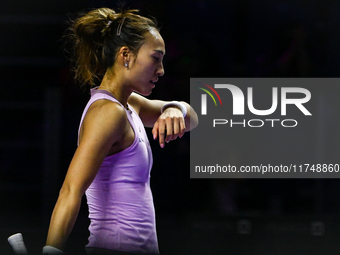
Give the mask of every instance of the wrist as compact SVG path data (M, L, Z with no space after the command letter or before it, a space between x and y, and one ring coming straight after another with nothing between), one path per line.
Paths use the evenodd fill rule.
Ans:
M175 107L179 108L182 112L184 118L187 114L187 110L186 106L182 103L177 101L171 101L173 102L169 102L163 105L161 109L161 113L163 113L164 112L166 108L171 107Z

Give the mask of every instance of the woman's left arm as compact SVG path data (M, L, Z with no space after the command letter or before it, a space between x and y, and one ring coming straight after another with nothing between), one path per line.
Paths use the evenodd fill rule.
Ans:
M165 143L183 136L185 132L189 131L194 128L198 125L198 118L196 113L192 107L184 101L179 102L186 108L187 112L186 116L183 118L183 112L178 106L170 104L169 106L164 108L162 113L161 111L162 107L169 102L165 101L157 100L150 100L136 93L132 93L129 98L128 103L138 112L141 119L145 127L153 127L152 132L154 140L155 139L159 138L159 143L162 148L164 147Z

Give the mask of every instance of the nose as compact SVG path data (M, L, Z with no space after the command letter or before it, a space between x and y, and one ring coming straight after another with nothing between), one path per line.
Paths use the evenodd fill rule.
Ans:
M164 70L163 63L161 63L157 71L157 75L159 76L163 76L165 72Z

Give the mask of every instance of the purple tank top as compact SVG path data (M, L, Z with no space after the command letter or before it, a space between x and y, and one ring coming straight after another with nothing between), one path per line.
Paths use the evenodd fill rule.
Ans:
M94 247L127 252L158 254L158 245L156 233L154 204L150 186L150 173L153 161L150 145L142 122L137 113L129 106L130 110L125 109L128 120L134 132L135 136L134 140L131 146L117 153L106 157L103 162L94 180L87 190L86 194L89 211L90 224L89 229L90 233L88 247ZM119 103L108 91L95 89L91 89L91 97L85 109L81 120L80 127L88 109L92 103L98 100L104 99Z

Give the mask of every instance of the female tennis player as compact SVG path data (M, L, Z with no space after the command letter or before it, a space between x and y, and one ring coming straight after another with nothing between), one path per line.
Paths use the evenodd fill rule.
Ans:
M107 8L100 8L89 12L74 21L72 27L76 63L75 76L83 84L92 84L91 97L83 113L79 128L78 147L71 162L51 218L46 245L43 249L43 254L63 254L63 250L77 217L83 194L86 193L89 210L90 226L89 244L85 247L88 254L159 254L155 223L155 213L150 185L150 172L153 160L149 143L144 127L152 127L153 138L158 140L162 149L167 142L181 137L198 124L197 114L186 102L149 100L144 97L150 94L160 76L164 75L162 60L165 54L165 44L154 21L145 17L138 15L136 10L123 11L119 13ZM101 80L95 88L96 79Z

